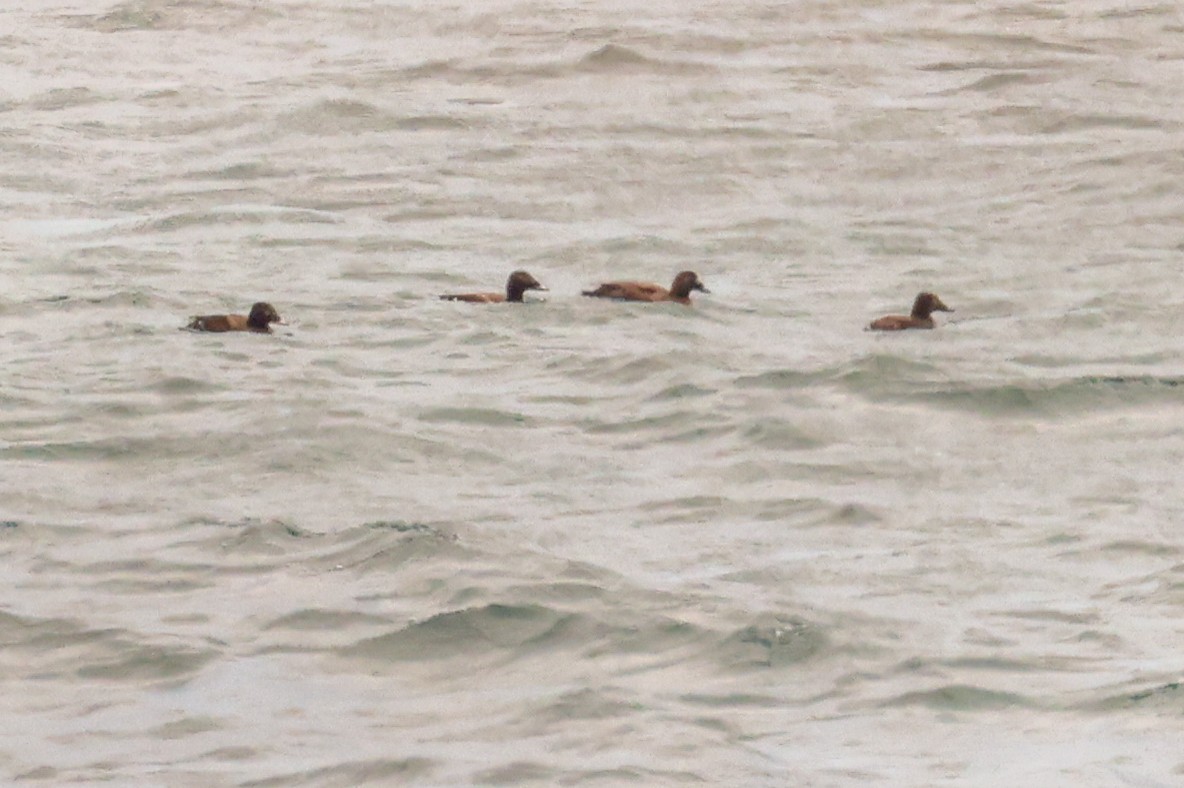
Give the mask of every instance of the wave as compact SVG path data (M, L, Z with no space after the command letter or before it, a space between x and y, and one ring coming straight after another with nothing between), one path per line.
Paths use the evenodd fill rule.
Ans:
M395 81L402 82L422 80L462 84L486 85L493 84L513 84L526 80L559 78L564 75L563 69L553 64L503 62L467 63L456 60L444 60L434 59L408 67L385 73L375 73L375 78L382 82ZM471 105L502 103L500 98L478 98L470 97L456 100Z
M198 210L173 212L162 216L139 221L131 231L139 234L172 233L196 227L224 227L228 225L264 225L273 223L288 224L336 224L341 222L340 218L326 211L259 204L239 204Z
M62 110L104 102L107 98L84 87L53 89L25 100L20 106L29 109L39 111L51 111Z
M618 671L631 674L681 665L713 666L712 671L725 675L785 667L818 657L828 649L829 640L824 629L799 617L764 614L740 626L722 620L717 627L682 620L662 612L668 603L658 598L651 613L641 609L649 595L619 587L610 590L601 586L578 583L519 587L515 597L529 596L533 601L494 601L447 610L403 625L394 630L339 647L335 653L350 661L361 660L371 666L421 662L444 671L454 662L462 660L470 671L492 669L519 662L529 664L543 655L550 661L565 653L579 659L596 660L611 657Z
M278 116L276 123L280 131L295 131L317 136L334 136L341 133L352 134L367 132L408 131L428 131L435 132L469 128L479 121L475 118L463 118L442 114L401 115L384 110L372 103L349 99L329 99L318 101Z
M216 32L245 27L275 18L280 13L265 6L215 0L126 0L102 15L77 14L64 17L74 26L106 33L119 33L131 31L154 31L192 29Z
M993 690L975 686L954 684L928 690L908 692L884 701L881 705L885 707L901 707L918 706L941 711L979 711L1005 709L1017 707L1037 707L1035 703L1024 696L1015 693Z
M553 61L541 63L528 61L518 62L497 60L467 63L456 59L433 59L384 75L376 73L375 78L383 80L438 80L463 84L511 84L525 80L544 79L559 79L579 74L616 75L641 74L671 75L709 73L717 70L715 66L706 63L682 59L658 57L644 54L635 49L620 44L608 43L572 60ZM468 103L500 103L500 99L470 99L462 100Z
M1027 381L1002 384L960 385L923 384L918 390L911 391L902 387L885 393L890 398L927 403L939 407L1000 416L1057 415L1102 409L1122 410L1154 404L1178 403L1180 395L1179 387L1184 384L1184 377L1166 376L1100 376L1088 375L1060 381Z
M672 73L703 72L715 70L706 64L680 60L664 59L648 56L626 46L608 43L580 58L573 66L576 71L599 73L631 73L646 72L667 74Z
M41 680L71 676L87 679L140 682L145 681L178 680L195 675L219 653L213 649L201 649L175 643L163 642L123 629L94 629L73 620L29 617L0 612L0 635L8 652L25 655L26 659L10 664L8 669L13 678L26 677Z
M1177 714L1184 709L1184 681L1167 681L1135 690L1114 694L1089 702L1086 707L1096 711L1112 711L1126 709L1166 710Z
M342 656L375 659L385 662L453 658L508 650L521 657L524 651L544 648L549 644L567 641L575 628L592 623L588 617L563 613L545 606L528 605L490 604L437 614L422 621L414 622L395 632L369 639L341 649Z
M1117 712L1140 711L1154 715L1177 714L1184 710L1184 682L1170 674L1123 680L1114 685L1077 692L1058 707L1093 714L1113 714Z
M182 524L182 533L199 532L196 537L191 536L174 543L173 548L181 551L185 562L208 565L212 571L224 569L236 574L267 571L297 559L322 571L393 571L405 564L427 557L437 560L462 560L467 554L452 533L424 523L396 520L375 522L330 533L313 532L281 519L227 521L212 519L195 519Z
M823 629L803 619L794 617L786 618L771 616L763 616L756 621L728 635L716 649L715 660L730 668L777 667L796 664L812 658L824 652L828 645L828 639Z
M410 757L403 759L376 759L339 763L332 766L284 773L270 777L245 781L238 784L244 788L275 788L299 785L342 785L355 786L372 784L403 785L424 780L431 780L432 775L440 765L438 761L422 757Z
M426 422L491 427L529 427L535 421L522 413L495 409L471 407L467 408L451 407L440 407L426 410L419 414L419 419Z
M1002 382L995 381L952 380L943 366L892 355L874 354L840 365L807 370L776 370L736 377L736 387L793 392L809 390L821 386L839 388L873 402L917 403L993 416L1056 415L1098 409L1122 409L1152 404L1177 402L1184 382L1184 375L1120 374L1083 374L1070 377L1025 378Z

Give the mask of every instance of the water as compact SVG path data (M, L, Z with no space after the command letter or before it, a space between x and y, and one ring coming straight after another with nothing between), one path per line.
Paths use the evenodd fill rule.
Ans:
M1114 3L488 3L480 4L59 0L0 10L0 273L0 554L3 571L0 775L37 784L234 785L1174 785L1184 773L1181 675L1183 298L1179 293L1182 29L1175 6ZM610 277L667 281L690 267L713 289L689 308L592 302L575 294ZM246 310L258 298L272 301L289 322L272 337L179 332L190 314ZM884 336L860 330L874 316L905 310L918 290L932 289L957 310L936 331ZM543 303L484 307L435 301L437 292L498 288L513 268L526 268L552 289Z

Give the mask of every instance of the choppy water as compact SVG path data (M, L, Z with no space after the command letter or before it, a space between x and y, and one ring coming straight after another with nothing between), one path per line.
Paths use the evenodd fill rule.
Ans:
M0 567L1 776L34 784L239 785L1173 785L1184 779L1182 399L1184 29L1175 5L1108 2L700 3L393 3L60 0L0 10ZM575 294L609 277L667 281L680 268L695 268L713 291L692 309L595 302ZM269 299L290 322L273 337L178 332L189 314L244 310ZM901 311L925 287L957 309L936 331L883 337L860 330L875 315ZM478 307L434 300L442 290L495 289L520 266L552 288L544 304Z

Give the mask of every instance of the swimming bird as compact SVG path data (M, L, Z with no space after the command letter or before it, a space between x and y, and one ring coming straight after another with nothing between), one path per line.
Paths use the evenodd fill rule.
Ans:
M194 317L186 327L191 330L210 332L247 331L266 333L271 331L269 324L274 323L283 323L279 314L270 304L263 302L257 302L252 306L249 315L211 315Z
M523 295L526 290L540 290L544 291L548 289L537 281L532 275L523 270L517 270L512 273L507 280L505 293L488 292L476 293L444 294L440 295L441 300L463 301L473 303L500 303L509 302L520 303L524 301Z
M896 315L891 315L879 318L869 324L868 329L872 330L891 331L909 329L933 329L936 325L931 315L935 311L953 312L954 310L946 306L937 295L929 292L922 292L915 297L910 316Z
M619 281L603 283L594 290L583 291L583 296L622 300L652 302L670 301L686 305L691 305L690 294L692 290L710 293L693 271L682 271L675 277L669 290L657 284L633 281Z

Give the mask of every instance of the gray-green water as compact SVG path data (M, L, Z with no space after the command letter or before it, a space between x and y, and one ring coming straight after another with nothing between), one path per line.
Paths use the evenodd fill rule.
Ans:
M1184 29L1175 6L1112 3L394 3L55 0L0 9L0 670L0 777L37 784L208 785L1176 785L1183 777L1184 578L1182 221ZM691 309L582 300L578 290L620 276L666 282L681 268L696 269L713 292ZM290 323L271 337L179 332L189 314L244 310L256 299L271 300ZM871 317L904 310L919 289L932 289L957 310L936 331L887 336L861 331ZM526 268L551 288L544 303L482 307L436 301L440 291L498 288L512 268Z

